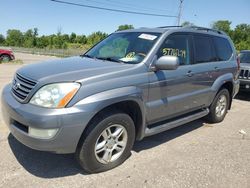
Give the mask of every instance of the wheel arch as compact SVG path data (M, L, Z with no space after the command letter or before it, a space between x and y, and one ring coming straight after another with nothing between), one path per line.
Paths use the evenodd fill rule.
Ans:
M90 119L87 124L82 133L82 135L78 143L82 142L88 133L91 125L96 123L100 117L107 116L107 114L111 114L115 112L120 112L125 113L129 115L133 121L135 125L136 135L136 140L140 140L144 137L145 119L145 110L141 90L133 86L130 87L120 88L99 93L79 101L76 105L86 105L92 108L91 111L95 112Z
M213 93L214 93L212 98L211 99L211 104L214 98L220 90L225 89L227 89L229 92L230 98L229 109L231 109L231 106L233 97L234 87L233 83L234 83L233 75L232 73L228 73L221 76L218 78L217 79L214 83L212 87Z
M4 55L8 56L11 60L11 55L6 53L1 53L0 56L1 57Z

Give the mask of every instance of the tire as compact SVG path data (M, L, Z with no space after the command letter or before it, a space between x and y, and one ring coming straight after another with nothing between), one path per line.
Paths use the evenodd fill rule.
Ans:
M0 62L7 62L11 61L11 57L8 55L2 55L0 58Z
M230 99L229 91L226 89L221 89L216 95L213 102L212 103L209 109L210 111L210 112L206 118L210 123L218 123L224 120L225 117L227 113L229 107Z
M86 172L91 173L96 173L106 171L116 167L123 163L131 154L131 150L133 146L135 138L135 128L134 123L130 116L124 113L120 112L114 112L112 113L107 113L98 118L89 125L84 135L83 134L76 151L75 156L77 160L80 165ZM113 135L118 135L117 134L121 136L115 136ZM113 136L115 138L113 138L109 136Z

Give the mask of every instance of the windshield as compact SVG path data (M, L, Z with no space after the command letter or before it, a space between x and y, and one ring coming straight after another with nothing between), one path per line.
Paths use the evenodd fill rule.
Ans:
M146 56L157 40L157 38L161 35L160 33L138 32L123 32L121 33L116 33L112 34L102 41L95 46L86 53L84 55L85 57L94 58L105 60L125 63L136 64L141 62Z
M239 54L240 60L240 62L243 63L250 63L250 52L242 52Z

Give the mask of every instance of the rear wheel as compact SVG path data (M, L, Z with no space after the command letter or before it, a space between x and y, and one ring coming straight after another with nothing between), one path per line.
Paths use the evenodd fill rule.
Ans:
M105 115L90 125L79 144L76 153L76 158L81 166L84 170L90 173L95 173L109 170L121 164L130 156L132 147L134 143L135 137L135 129L133 121L128 114L120 113L113 113Z
M207 120L212 123L218 123L224 120L225 117L229 107L230 99L229 91L227 89L223 89L219 91L215 97L213 102L210 107L210 112L207 117Z
M0 62L7 62L11 61L11 57L8 55L2 55L0 58Z

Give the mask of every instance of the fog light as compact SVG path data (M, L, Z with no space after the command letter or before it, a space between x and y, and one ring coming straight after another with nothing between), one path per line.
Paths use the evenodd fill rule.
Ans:
M29 127L28 134L33 137L44 139L49 139L55 136L58 131L58 129L40 129Z

